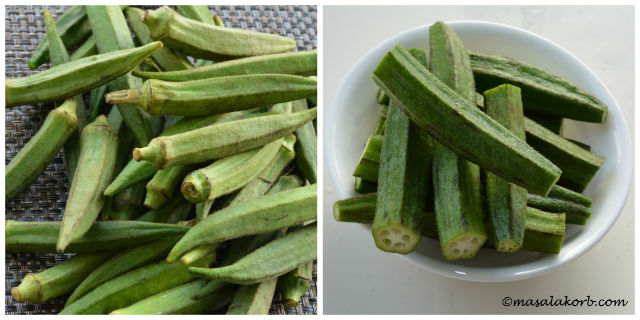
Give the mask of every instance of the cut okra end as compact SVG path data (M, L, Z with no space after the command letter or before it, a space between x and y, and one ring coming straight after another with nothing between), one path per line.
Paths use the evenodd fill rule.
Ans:
M454 238L447 242L442 244L442 248L445 259L450 260L466 259L473 258L482 246L486 240L486 235L473 232L466 232Z
M510 253L518 251L521 247L521 244L520 244L513 240L507 240L497 244L496 247L497 251L504 252L508 252Z
M402 225L396 224L388 225L372 229L372 231L375 243L378 248L384 251L394 253L407 254L413 251L417 245L420 239L420 234L416 233Z
M196 171L187 176L184 180L181 186L181 191L184 197L189 201L195 203L200 203L206 201L211 191L211 187L206 176L200 172Z

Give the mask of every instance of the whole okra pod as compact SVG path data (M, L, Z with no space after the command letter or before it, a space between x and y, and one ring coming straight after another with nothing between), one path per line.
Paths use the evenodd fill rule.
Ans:
M81 140L81 154L73 181L71 185L63 219L57 246L57 252L62 253L69 244L81 237L90 229L101 210L105 199L103 193L111 180L115 164L118 142L117 135L110 126L105 116L101 116L84 128Z
M313 122L308 122L298 129L295 133L298 142L295 144L296 158L296 163L298 167L308 181L313 184L317 182L317 143L315 131L313 124ZM293 112L298 112L306 110L308 108L306 100L298 100L293 102L292 109Z
M192 166L176 166L173 167L157 171L153 178L146 184L146 195L144 199L144 206L153 210L157 210L169 201L174 195L174 190L189 172L194 169Z

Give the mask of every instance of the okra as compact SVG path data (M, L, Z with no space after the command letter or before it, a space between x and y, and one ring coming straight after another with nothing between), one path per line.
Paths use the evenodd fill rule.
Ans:
M573 143L586 150L587 151L591 151L591 146L582 142L572 139L568 138L564 138L567 140Z
M107 84L100 86L91 90L89 100L89 121L93 121L102 113L106 106L106 101L104 97L108 91L108 85Z
M528 144L530 145L560 168L563 171L558 184L578 192L583 192L604 162L605 159L570 142L529 119L525 119L526 139Z
M72 135L76 128L77 124L76 110L77 100L70 98L57 108L49 112L38 132L33 136L11 160L6 167L5 182L6 201L12 198L30 186L45 169L58 152L68 138Z
M562 187L557 185L555 185L551 190L547 196L547 197L552 198L567 200L589 208L591 208L592 204L592 200L582 194Z
M194 169L192 166L177 166L157 171L151 180L146 185L147 192L144 201L144 206L153 210L157 210L169 201L173 197L174 191L183 179L190 171Z
M206 201L198 203L195 204L196 210L196 221L199 222L208 216L213 206L214 202L214 200L206 200Z
M131 48L134 48L133 40L124 15L120 7L114 6L95 6L86 6L87 15L91 25L98 49L102 53ZM126 104L118 104L117 107L123 117L124 123L130 129L139 145L146 145L154 136L152 130L150 116L135 106ZM139 87L143 81L130 73L126 73L109 84L109 90L113 91L122 90ZM163 47L156 49L151 54L155 53Z
M317 110L314 108L306 111L287 114L270 115L226 122L212 125L177 135L154 138L146 147L133 149L133 158L137 161L147 160L155 169L162 169L174 166L192 164L220 158L256 148L283 137L289 134L316 117Z
M149 27L151 39L160 40L170 48L196 58L206 59L215 61L220 60L226 60L240 57L253 56L285 52L296 48L296 41L287 37L234 28L226 28L208 24L186 18L176 13L168 7L164 7L154 10L147 10L142 20Z
M170 82L154 79L146 80L142 86L126 90L111 92L106 95L107 103L118 104L125 103L138 105L142 109L152 115L170 115L199 116L246 110L266 105L306 98L316 94L317 86L316 81L305 77L279 74L261 74L259 75L246 75L223 77L181 82Z
M556 116L562 118L568 118L576 120L601 123L605 122L608 111L608 106L594 96L583 90L569 81L535 66L510 58L494 55L490 55L478 52L469 52L472 66L478 89L483 91L505 83L514 84L522 89L523 104L525 109Z
M128 188L114 196L112 202L109 214L109 218L112 220L135 220L140 214L143 208L143 204L145 187L144 183L139 183Z
M303 182L298 176L294 175L282 175L276 182L273 186L266 194L272 194L280 192L286 190L297 188L303 186Z
M272 231L302 223L316 218L316 205L317 191L316 184L304 187L298 188L256 198L225 208L206 218L191 229L174 247L168 256L166 261L173 261L190 249L202 244L219 242L244 236Z
M86 18L86 12L84 6L73 6L60 16L56 22L55 25L60 34L65 47L71 48L86 38L91 32L91 27ZM34 69L47 62L50 61L49 48L49 43L47 37L43 37L32 54L28 63L29 68Z
M146 46L107 53L80 59L21 78L5 79L5 106L10 107L33 103L51 102L56 101L79 94L109 82L131 70L147 57L162 47L162 42L155 42Z
M315 75L317 72L317 50L312 51L292 52L250 57L226 61L182 71L152 72L143 72L134 70L133 74L146 79L156 79L168 81L190 81L199 80L217 77L222 77L242 75L269 74L287 74L303 76Z
M269 191L285 168L295 157L294 146L296 140L294 136L290 135L286 136L276 156L266 168L253 180L245 185L231 201L228 205L229 206L261 196Z
M387 115L388 105L383 105L382 108L379 118L379 121L376 127L375 134L378 135L383 135L384 133L384 129L386 125L386 121Z
M475 104L462 97L429 72L399 44L385 56L374 72L374 79L412 120L439 142L470 161L510 182L517 184L536 194L545 195L560 177L561 170L552 163L505 128L478 109Z
M433 156L433 181L434 207L437 229L444 257L449 260L473 258L487 238L482 220L483 212L481 196L480 171L478 166L464 159L451 150L439 143L434 141ZM459 94L466 102L475 107L476 103L475 94L475 86L468 56L461 41L453 29L441 22L437 22L429 28L430 71L447 86ZM382 193L379 184L378 199ZM388 126L385 133L385 139L388 132Z
M591 214L591 209L577 203L567 200L548 197L542 197L530 194L527 197L527 204L528 206L549 212L556 213L564 213L566 216L566 222L572 224L579 224L584 225Z
M95 39L91 34L85 41L85 42L76 49L70 56L70 60L76 60L90 56L91 56L95 55L99 53L96 44Z
M169 264L163 261L159 261L133 270L112 279L101 284L82 297L65 307L59 314L104 314L127 306L163 291L191 281L195 278L188 270L189 266L178 263ZM191 266L206 267L210 264L210 259L201 259Z
M234 286L228 283L218 282L215 289L210 293L198 299L193 298L193 292L203 287L208 282L204 279L198 279L165 291L161 292L124 308L115 310L110 313L112 315L139 315L162 314L174 314L178 315L191 314L204 314L218 309L228 304L231 300L235 291Z
M312 280L313 261L310 261L278 278L277 283L277 288L281 295L281 297L286 307L297 307L299 300L311 286Z
M525 112L525 116L532 120L551 131L559 135L563 134L562 133L563 125L563 118L555 116L552 116L544 114L532 112Z
M183 219L178 219L184 215L184 212L189 212L192 206L192 204L184 199L185 198L181 196L177 196L172 198L168 203L156 210L151 210L136 219L139 221L142 221L164 223L174 223Z
M96 267L113 255L113 252L101 252L103 253L81 254L75 256L70 259L36 274L28 273L23 279L19 286L11 288L11 296L18 302L27 301L31 303L42 303L65 294L71 292L80 281Z
M94 266L85 276L77 276L78 280L84 279L76 287L67 300L65 305L71 304L99 285L129 271L156 261L166 254L179 238L175 236L170 236L163 239L132 248L116 255L105 261L98 266Z
M489 219L492 225L491 236L494 244L498 251L509 252L515 252L522 246L526 213L527 193L526 189L506 181L489 172L485 172L485 186ZM484 100L486 111L488 115L513 132L521 139L525 139L524 119L520 88L507 84L505 84L484 92Z
M212 25L216 25L220 27L224 27L224 25L220 23L215 21L209 10L208 6L204 5L178 5L176 7L179 13L183 16L190 19ZM194 63L194 66L198 67L212 64L213 61L201 59L197 59Z
M162 69L168 71L183 70L187 70L193 67L186 57L177 54L168 48L165 47L154 53L151 57ZM142 23L142 18L144 11L140 9L131 7L126 7L125 12L132 30L136 36L136 39L143 45L153 42L149 35L149 31L146 25Z
M231 315L264 315L269 314L269 310L275 291L278 280L278 278L273 278L257 283L248 285L240 286L237 291L228 309L226 314Z
M217 249L220 245L220 243L214 243L212 244L208 244L197 247L188 252L180 258L180 262L183 264L190 264L199 259L203 257L208 255L212 255L217 258L215 255ZM212 264L217 263L215 259Z
M379 135L372 135L368 139L362 154L353 174L354 176L359 177L367 181L378 183L378 174L380 163L380 157L383 141L383 136Z
M317 247L316 243L317 233L316 223L309 225L270 242L261 247L234 263L228 266L216 268L208 268L190 267L189 272L198 276L214 280L219 280L239 284L251 284L275 278L302 265L316 258L317 254Z
M389 103L389 96L380 88L379 88L376 95L376 101L381 105L388 105Z
M237 154L221 159L206 167L189 173L182 182L181 189L183 196L188 200L195 203L199 202L210 201L239 189L257 177L275 158L284 141L284 137L266 145L261 148L252 150Z
M315 130L312 122L308 122L295 131L297 141L295 145L296 157L296 163L299 169L303 174L303 176L312 184L317 182L317 143ZM307 103L305 99L294 101L292 105L292 112L301 112L308 109Z
M96 120L85 127L81 137L81 156L70 188L69 195L66 205L57 246L57 252L62 253L69 244L82 237L91 227L100 212L105 199L103 193L111 180L115 164L118 141L116 134L110 126L105 116L99 116Z
M377 190L377 183L365 180L364 181L362 177L355 176L354 186L354 190L360 194L364 194L374 192L378 191Z

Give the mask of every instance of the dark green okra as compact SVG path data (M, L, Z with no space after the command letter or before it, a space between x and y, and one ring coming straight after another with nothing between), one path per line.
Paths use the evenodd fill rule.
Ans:
M89 120L92 121L103 112L107 104L104 97L108 91L108 84L103 85L91 90L89 100Z
M428 71L399 44L385 56L374 72L374 79L407 114L411 119L434 138L468 160L508 181L518 184L535 194L545 195L560 177L561 170L551 162L476 107L476 103L466 100Z
M438 142L434 142L433 155L433 183L434 207L437 229L444 257L448 260L472 258L476 254L487 238L482 220L484 215L481 197L480 169L477 165L466 160ZM437 22L429 28L430 70L437 79L457 93L467 102L475 107L476 103L475 93L475 86L468 56L462 42L451 28L442 22ZM389 127L385 131L385 138L388 133ZM378 193L380 196L380 185Z
M239 189L257 177L276 157L284 141L284 137L266 145L261 148L250 150L221 159L206 167L189 173L182 182L181 189L183 196L188 200L195 203L199 202L210 201Z
M584 195L582 194L568 189L557 185L555 185L551 190L547 196L547 197L552 198L567 200L586 207L591 209L592 204L592 200Z
M168 202L173 196L176 188L190 171L194 169L192 166L176 166L173 167L157 171L151 180L146 185L146 195L144 199L144 206L153 210L157 210Z
M131 246L139 245L174 235L183 235L189 228L181 226L169 224L132 221L107 221L105 222L97 222L92 225L88 232L67 247L67 252L80 253L88 253L122 249ZM5 226L5 249L7 253L18 252L29 252L56 253L56 245L61 226L61 222L22 222L8 220Z
M99 53L96 45L95 38L91 35L90 35L85 42L76 49L70 56L70 60L76 60L90 56L91 56L95 55Z
M508 83L522 88L523 104L526 110L536 111L559 117L592 122L603 123L606 119L608 108L606 104L567 80L524 62L502 56L492 55L476 52L469 52L476 82L479 90L483 91L501 84Z
M376 127L375 134L378 135L383 135L386 124L387 113L388 109L388 105L382 105L382 109L380 114L379 121Z
M66 141L63 148L63 152L65 164L69 181L72 181L80 154L80 137L83 129L87 123L87 118L83 96L80 94L74 97L77 102L76 109L77 124L76 129ZM43 14L46 27L46 35L49 42L49 46L51 65L53 67L64 64L70 61L70 57L64 44L58 33L53 19L49 10L44 10Z
M170 115L199 116L246 110L272 104L306 98L315 95L317 90L317 84L315 80L300 76L279 74L259 74L222 77L182 82L170 82L154 79L146 80L142 86L126 90L111 92L106 95L106 103L119 104L124 103L135 104L150 114L157 115Z
M193 298L193 292L202 288L207 284L207 280L203 279L198 279L162 292L144 299L124 308L115 310L110 313L112 315L138 315L161 314L174 314L178 315L191 314L204 314L212 312L228 304L231 300L235 292L235 287L230 284L222 282L217 282L215 288L209 293L197 299Z
M57 101L85 92L91 89L107 83L133 69L145 58L162 47L162 43L156 42L142 47L116 51L80 59L21 78L5 79L5 107L10 107L33 103L37 103Z
M73 6L60 16L55 23L56 27L60 34L62 41L67 48L72 48L91 34L91 27L86 17L86 12L84 6L80 5L77 6ZM50 60L49 49L49 43L47 37L43 37L32 54L28 63L29 68L34 69L47 62Z
M384 105L388 105L390 101L389 96L380 88L379 88L376 95L376 100L379 104Z
M84 128L81 139L81 154L73 181L71 183L68 200L66 204L56 251L62 253L69 244L80 238L90 229L101 210L105 199L103 193L111 180L115 164L118 142L117 135L110 126L105 116L101 116Z
M604 162L605 159L570 142L540 125L529 119L525 119L526 137L527 143L551 161L563 171L558 184L578 192L583 192Z
M94 37L99 51L103 53L135 47L124 15L120 7L115 6L86 6L87 15L92 27ZM125 124L133 134L139 145L146 145L154 137L151 122L150 116L135 106L123 103L116 106L122 115ZM124 90L138 87L142 84L142 80L134 76L130 73L126 73L113 81L108 86L110 91ZM153 54L162 48L161 46L151 54ZM140 60L136 65L140 64Z
M551 131L561 136L563 129L563 122L564 118L533 112L525 112L525 116Z
M105 261L98 266L94 266L86 276L77 276L77 279L82 280L76 287L67 300L65 305L69 305L74 302L99 285L129 271L156 261L166 255L172 246L178 241L179 237L174 236L170 236L163 239L129 249L116 255Z
M354 189L357 193L364 194L374 192L378 191L377 190L377 184L378 183L365 180L364 181L362 177L355 176L354 179Z
M298 129L295 133L297 140L294 148L296 152L296 162L298 169L302 172L304 176L311 184L316 183L317 179L317 140L313 122L308 122ZM294 101L292 105L292 112L300 112L308 109L307 103L305 99Z
M189 266L178 263L170 264L164 261L159 261L130 271L101 284L74 302L66 306L59 314L104 314L130 305L155 294L163 291L191 281L196 278L188 270ZM206 267L210 264L210 258L204 258L191 265L193 266Z
M275 291L278 280L278 277L253 284L240 286L237 291L227 310L226 314L231 315L264 315L269 314L269 311Z
M228 266L216 268L206 268L190 267L189 272L199 276L214 280L219 280L239 284L251 284L275 278L298 267L303 264L313 260L317 255L317 231L316 222L298 230L288 233L282 237L272 241L259 248L236 262Z
M186 57L175 53L170 49L165 47L154 53L151 57L162 69L168 71L187 70L193 67ZM146 25L142 23L142 18L144 11L140 9L131 7L126 7L125 12L132 30L136 36L137 41L144 45L153 42L149 35L149 31Z
M154 168L162 169L174 166L192 164L220 158L256 148L286 136L316 117L317 110L314 108L306 111L287 114L280 114L263 116L226 122L212 125L177 135L154 138L146 147L134 149L133 158L138 161L147 160Z
M189 202L181 196L177 196L172 198L168 203L156 210L151 210L136 219L140 221L163 223L175 223L182 220L181 217L186 216L190 211L193 204Z
M76 109L77 101L74 99L67 99L61 106L49 112L44 122L38 131L22 148L11 160L6 167L5 178L5 199L9 200L30 186L44 170L66 141L75 131L77 124Z
M382 148L383 136L379 135L372 135L368 139L362 154L353 174L355 176L371 182L378 183L378 174L380 163L380 153Z
M109 252L100 252L102 253L84 254L79 254L66 261L35 274L29 273L24 277L19 286L11 288L11 296L18 302L28 301L35 304L42 303L70 292L80 283L85 276L115 253Z
M591 214L591 209L580 204L567 200L549 197L545 197L529 194L527 197L527 206L550 212L557 213L564 213L566 216L566 222L572 224L577 224L584 225Z
M527 199L527 190L509 182L489 172L485 172L485 188L487 203L488 215L491 225L491 236L494 244L498 251L509 252L516 252L523 244ZM484 92L484 103L488 115L513 132L521 139L525 139L524 119L520 88L508 84L504 84Z
M281 298L284 302L285 306L290 307L297 307L299 300L311 286L312 280L313 261L310 261L278 278L277 288L281 295Z
M165 6L155 10L147 10L142 20L148 26L152 39L162 41L168 47L193 57L217 61L249 56L263 55L288 51L296 48L296 40L285 37L241 29L220 27L204 23L183 17Z
M143 203L145 195L145 183L139 183L128 188L114 196L110 207L110 211L108 214L110 220L135 220L140 215L143 210ZM104 216L104 211L102 213Z
M249 235L268 232L299 224L316 218L316 206L317 190L316 185L308 186L280 192L272 195L267 195L246 201L233 206L227 207L206 218L191 229L174 247L168 256L166 261L174 261L187 251L199 245L227 240Z
M317 71L317 50L312 51L292 52L250 57L226 61L182 71L152 72L143 72L134 70L133 74L146 79L156 79L168 81L188 81L199 80L217 77L258 74L287 74L305 76L315 75Z

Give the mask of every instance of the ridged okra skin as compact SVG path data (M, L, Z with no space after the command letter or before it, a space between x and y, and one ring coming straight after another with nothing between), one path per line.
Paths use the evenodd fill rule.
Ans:
M476 82L479 90L484 91L504 83L508 83L522 88L523 105L526 109L559 117L591 122L604 123L608 112L608 106L598 99L567 80L524 62L502 56L492 55L476 52L469 52Z
M527 200L527 193L526 189L511 183L489 172L485 172L485 186L487 202L488 215L492 225L491 236L498 251L513 252L519 250L523 242ZM524 119L520 89L512 85L505 84L484 92L484 100L486 111L488 115L513 132L521 139L525 139Z
M70 98L57 108L49 112L38 132L32 137L12 159L6 167L5 178L5 188L6 200L11 199L30 186L45 169L52 159L59 151L67 140L76 130L77 122L76 110L77 100Z
M167 71L186 70L193 68L193 67L186 57L177 54L167 47L164 47L153 54L151 57L162 69ZM140 9L132 7L128 7L124 10L132 30L136 36L136 39L143 45L153 42L149 35L149 31L145 24L142 23L142 16L144 15L144 11Z
M544 114L533 112L525 112L525 116L530 119L541 125L551 131L559 135L562 135L564 118L556 116Z
M142 87L108 93L105 98L108 103L116 104L125 103L137 105L149 114L159 115L203 116L251 109L253 108L315 96L317 91L317 84L316 80L301 76L278 74L261 74L259 75L244 75L214 78L181 82L170 82L153 79L145 81Z
M433 155L433 178L434 208L438 232L444 257L449 260L473 258L486 239L486 233L482 222L483 214L483 208L481 200L480 170L478 166L466 160L438 142L434 142ZM429 40L430 70L434 76L456 92L470 104L475 106L475 86L468 56L462 42L451 28L442 22L437 22L429 28Z
M76 287L81 280L95 268L114 254L111 252L100 252L102 253L84 254L79 254L62 263L35 274L30 273L25 276L20 285L11 289L11 294L15 300L19 302L26 301L33 303L42 303L70 292Z
M146 195L144 199L144 206L153 210L157 210L168 202L174 195L174 191L183 179L190 171L194 169L192 166L177 166L157 171L151 180L146 185Z
M240 237L268 232L299 224L316 218L316 208L317 190L316 185L310 185L252 199L223 209L208 217L193 227L174 247L168 256L166 261L174 261L187 251L199 245L223 241Z
M570 224L575 224L584 225L590 216L591 214L591 209L578 203L573 202L569 200L547 197L542 197L529 194L527 197L527 206L554 213L564 213L566 216L566 222Z
M365 194L375 192L377 191L377 183L365 180L364 180L360 177L355 176L354 179L354 189L357 193L361 194Z
M105 198L103 193L111 180L116 160L116 154L118 143L117 135L109 125L106 117L102 115L84 129L81 138L81 154L73 181L71 185L58 240L57 251L61 254L69 244L80 238L90 229L103 206Z
M135 68L140 62L162 47L162 42L155 42L148 45L136 48L116 51L80 59L21 78L5 79L5 106L10 107L33 103L39 103L57 101L85 92L113 80Z
M176 5L177 12L181 15L187 18L202 22L213 25L215 25L214 19L207 5Z
M199 276L214 280L219 280L239 284L251 284L275 278L298 267L303 264L316 258L317 254L317 233L316 222L298 230L288 233L284 236L268 243L232 264L228 266L208 269L204 268L190 267L188 271Z
M250 57L226 61L181 71L153 72L134 71L133 74L146 79L156 79L168 81L189 81L220 77L240 75L263 74L287 74L305 76L317 75L317 49L312 51L292 52Z
M529 192L545 195L560 177L561 170L551 162L476 107L476 102L470 103L428 71L405 50L402 46L398 45L388 53L374 71L374 79L407 114L417 124L435 139L466 159L493 173L509 181L525 187Z
M382 148L383 136L375 134L369 137L359 161L353 174L354 176L362 178L364 180L376 183L378 182L378 177L380 162L380 152Z
M268 115L220 123L172 136L154 138L147 147L134 149L133 158L137 161L147 160L154 168L162 169L174 166L192 164L220 158L256 148L283 137L291 133L309 121L315 118L317 110L313 108L306 111L287 114Z
M284 52L295 49L296 45L295 40L285 37L241 29L220 27L186 18L165 6L155 10L146 10L143 22L149 27L151 39L163 41L170 48L196 58L200 58L214 61Z
M295 131L297 141L295 145L296 157L296 162L298 167L305 177L311 184L316 183L317 179L317 139L313 122L308 122ZM308 109L307 100L295 100L292 105L292 112L300 112Z

